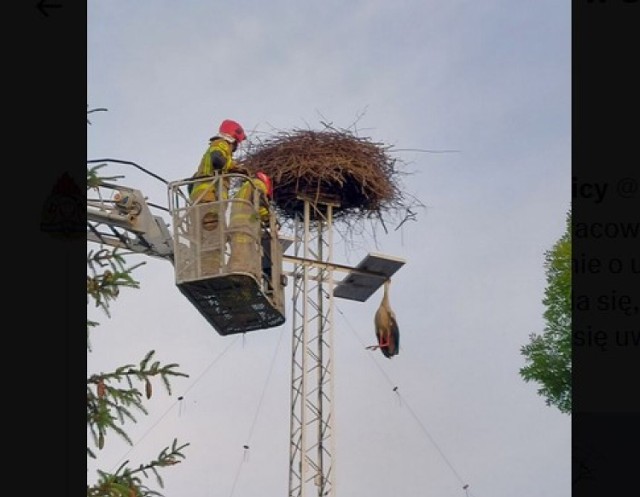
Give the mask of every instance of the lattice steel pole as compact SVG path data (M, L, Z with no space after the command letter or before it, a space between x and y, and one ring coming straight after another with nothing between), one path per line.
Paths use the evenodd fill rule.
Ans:
M333 429L333 277L331 267L333 247L332 204L315 204L305 201L303 218L296 220L294 230L294 252L299 258L301 251L304 262L295 264L293 272L293 327L292 350L289 497L302 497L315 495L321 497L335 495L334 468L335 440Z

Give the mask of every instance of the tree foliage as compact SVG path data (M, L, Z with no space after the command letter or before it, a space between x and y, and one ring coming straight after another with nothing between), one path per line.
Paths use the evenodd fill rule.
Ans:
M171 379L189 376L179 371L177 364L162 364L154 358L155 352L151 349L138 364L127 364L117 367L113 371L93 374L87 378L87 423L89 436L87 442L87 458L98 459L98 453L105 445L109 435L116 435L131 445L133 444L124 427L129 423L136 423L138 414L148 414L144 404L153 394L153 380L159 380L168 394L172 394ZM164 484L159 469L180 463L184 457L183 450L189 443L179 445L175 438L170 445L161 450L156 459L134 467L130 465L130 461L125 461L113 472L98 470L98 478L93 484L87 484L87 497L139 497L162 496L159 492L147 486L147 480L153 476L158 486L163 489ZM87 253L87 304L92 303L110 317L110 304L119 296L121 287L138 289L140 284L132 277L132 271L142 264L128 265L125 256L115 248L104 248ZM97 167L87 169L87 189L95 188L101 181ZM91 353L90 332L100 324L87 319L87 350Z
M521 348L521 354L525 357L526 365L520 369L520 375L526 382L533 381L539 384L538 394L546 398L546 405L557 407L563 413L571 414L571 244L571 212L567 214L565 232L549 251L545 252L545 266L547 284L542 302L546 307L544 314L545 326L542 334L532 333L528 344Z

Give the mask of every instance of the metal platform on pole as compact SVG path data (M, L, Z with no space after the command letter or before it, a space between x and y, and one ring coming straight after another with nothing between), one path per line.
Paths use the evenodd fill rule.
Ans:
M400 269L406 263L403 259L386 255L374 253L369 253L341 282L336 285L333 293L335 297L364 302L380 288L382 284Z

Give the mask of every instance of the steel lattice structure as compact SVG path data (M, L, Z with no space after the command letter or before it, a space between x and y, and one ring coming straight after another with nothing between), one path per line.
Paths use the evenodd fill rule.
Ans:
M324 204L318 205L305 200L303 216L295 221L294 232L294 253L305 262L294 264L291 398L289 497L322 496L333 496L335 487L334 455L335 449L333 399L333 366L334 362L333 337L333 280L331 267L333 246L332 206Z

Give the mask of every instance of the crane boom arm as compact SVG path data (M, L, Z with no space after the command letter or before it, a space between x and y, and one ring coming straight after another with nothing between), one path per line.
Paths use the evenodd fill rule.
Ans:
M173 238L164 219L152 213L144 196L139 190L125 186L106 183L101 183L99 187L88 192L93 191L97 194L96 198L87 198L87 240L95 243L104 244L159 258L173 262Z

